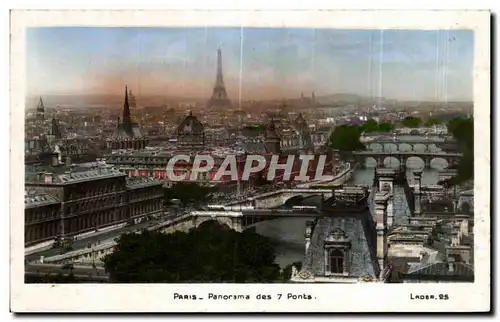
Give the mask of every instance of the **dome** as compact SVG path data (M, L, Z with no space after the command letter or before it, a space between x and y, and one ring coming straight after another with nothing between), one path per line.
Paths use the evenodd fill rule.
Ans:
M202 134L204 131L204 127L203 125L196 117L192 115L191 111L188 116L185 117L178 127L177 132L179 134Z

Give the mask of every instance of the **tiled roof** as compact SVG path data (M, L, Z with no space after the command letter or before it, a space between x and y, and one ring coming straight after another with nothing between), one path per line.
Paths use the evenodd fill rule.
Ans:
M154 178L134 176L135 177L127 177L126 182L127 187L132 189L144 187L148 186L163 185L163 182Z
M409 275L413 277L422 276L447 277L455 277L470 278L474 278L474 270L472 266L462 263L452 263L440 262L438 263L434 263L423 267L419 267L408 271L409 272L405 275ZM451 271L449 265L453 265L453 269Z
M66 168L62 167L63 168L56 168L38 169L39 171L30 173L26 170L25 177L25 183L41 183L45 182L45 176L52 175L52 184L62 184L97 180L106 178L127 176L116 169L108 167L101 167L94 169L83 167Z
M51 195L45 193L25 191L25 198L24 204L25 202L25 208L32 208L47 205L61 203L58 199Z
M120 177L126 175L117 170L112 168L100 168L97 169L86 171L71 173L64 174L57 177L58 181L62 183L70 182L85 181L90 181L110 177Z
M376 234L375 225L368 211L364 213L347 214L341 214L331 217L326 217L319 219L315 227L311 240L311 244L306 254L302 270L311 272L316 276L323 276L325 264L324 249L324 240L327 238L328 234L336 229L341 229L345 234L351 243L349 273L349 277L363 277L367 276L378 277L379 269L376 254Z

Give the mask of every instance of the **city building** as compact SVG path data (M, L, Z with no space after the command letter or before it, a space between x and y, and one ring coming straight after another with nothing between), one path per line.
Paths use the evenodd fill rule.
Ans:
M24 200L25 204L25 244L28 245L33 244L47 240L52 239L59 234L61 222L61 204L60 200L49 194L42 192L29 191L26 191Z
M392 267L388 261L387 208L389 196L388 192L380 192L374 197L375 210L372 216L368 206L366 196L367 192L361 190L354 194L360 200L356 202L342 202L335 207L322 210L332 212L329 216L320 218L313 222L308 222L305 235L305 255L301 270L292 272L291 281L297 283L346 283L369 282L387 282L391 274ZM348 197L352 199L354 191Z
M187 151L192 151L201 150L205 148L205 132L203 124L190 112L182 121L179 125L176 131L177 139L177 146L178 150Z
M273 119L271 119L266 129L265 138L265 144L266 150L268 153L275 154L280 154L281 152L281 139L279 135Z
M147 138L142 134L140 128L137 123L133 122L131 115L129 101L129 93L126 86L122 120L118 119L117 125L116 129L111 137L107 141L107 147L111 149L144 149L148 142ZM135 98L133 98L133 103L135 106Z
M136 222L148 218L159 216L163 213L163 197L162 182L149 178L129 178L124 174L112 168L106 167L90 168L84 167L80 168L52 167L34 171L26 170L25 187L27 191L25 199L26 237L25 244L30 244L59 237L67 238L106 227L126 223L132 221Z

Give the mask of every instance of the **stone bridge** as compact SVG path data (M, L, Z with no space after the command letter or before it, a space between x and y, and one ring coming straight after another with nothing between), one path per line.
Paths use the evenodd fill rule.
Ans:
M280 190L273 191L250 197L242 201L241 200L228 203L227 206L236 206L251 207L259 209L267 209L280 207L293 198L305 198L315 196L324 196L325 199L331 198L333 195L333 191L328 189L282 189Z
M382 168L384 167L384 162L387 158L392 157L397 159L400 163L402 165L406 166L407 161L411 157L416 157L420 159L424 162L424 168L429 169L431 164L432 160L437 159L444 159L448 164L447 168L454 167L458 164L460 159L463 155L460 153L438 152L418 152L414 151L408 152L387 152L365 151L353 152L354 157L360 164L365 165L367 158L373 158L377 162L377 167Z
M405 127L406 128L399 128L395 129L395 133L403 135L428 136L444 136L448 135L447 128L443 126L438 128L432 127L409 128Z
M416 151L417 146L424 146L424 152L430 152L431 147L434 146L443 150L456 150L457 148L456 141L452 137L434 136L413 140L399 136L394 133L393 135L365 135L360 138L360 140L368 149L372 150L376 149L383 152L387 150L388 153L391 150L402 151L403 146L409 147L409 151ZM408 151L408 148L404 149L404 150Z
M169 234L179 231L186 232L201 225L203 223L209 221L215 221L230 228L240 232L251 227L256 224L263 221L285 218L297 217L302 218L314 218L320 216L320 211L314 207L307 207L295 209L257 209L248 207L239 211L234 211L230 209L234 207L224 207L229 210L213 211L194 211L166 221L155 226L148 228L148 230L154 230ZM113 241L89 248L85 248L72 251L63 254L45 258L33 262L35 263L52 264L58 264L71 263L85 265L90 265L94 264L98 266L102 265L102 259L107 255L113 252L116 242Z

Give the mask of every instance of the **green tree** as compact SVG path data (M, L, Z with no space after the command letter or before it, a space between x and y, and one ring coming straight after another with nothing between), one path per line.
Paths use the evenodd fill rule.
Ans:
M208 221L187 233L179 232L168 234L157 232L144 231L140 234L125 234L119 238L113 253L104 257L104 265L110 276L111 281L121 283L198 282L272 282L280 280L280 268L275 262L274 246L268 238L257 234L254 230L247 230L241 233L231 229L214 221Z
M361 126L361 132L365 132L367 133L379 131L379 125L377 121L373 119L371 119L367 121Z
M407 116L409 117L404 118L403 122L403 126L413 128L418 128L422 124L422 120L420 118L412 116Z
M378 131L381 132L387 133L388 132L392 132L393 130L393 125L389 123L380 123L378 126Z
M195 203L204 202L210 199L211 194L217 190L212 187L208 187L202 186L192 182L179 182L169 188L165 188L165 197L167 201L173 199L178 199L184 204L191 204Z
M364 145L360 141L360 137L362 132L360 127L355 125L343 125L336 127L330 138L330 147L342 151L351 151L349 152L365 149Z
M463 154L463 155L458 166L458 175L450 179L440 182L441 184L445 184L449 186L457 185L474 178L474 122L472 118L459 118L461 117L450 120L447 125L448 132L454 137L458 144L459 149Z
M427 127L430 127L434 125L438 125L442 122L439 119L435 118L429 118L431 119L427 119L424 125Z

